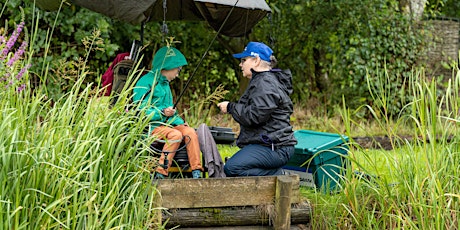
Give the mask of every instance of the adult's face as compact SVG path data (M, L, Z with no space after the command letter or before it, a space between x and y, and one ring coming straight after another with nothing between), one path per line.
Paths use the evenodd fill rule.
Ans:
M258 62L257 63L258 59L257 57L249 57L251 56L247 57L241 58L241 61L239 65L242 71L244 77L251 78L252 78L252 74L251 69L255 68L257 66Z

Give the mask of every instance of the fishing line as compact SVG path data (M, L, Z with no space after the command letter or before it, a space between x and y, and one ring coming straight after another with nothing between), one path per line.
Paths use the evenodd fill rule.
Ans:
M177 98L175 103L174 104L173 108L176 108L177 105L183 95L185 91L188 87L189 83L196 73L198 68L201 64L208 52L211 46L216 39L220 32L232 13L234 9L239 1L240 0L237 0L231 9L229 13L225 19L221 26L214 37L205 51L199 62L192 73L192 74L185 84L184 88L181 92L179 96Z

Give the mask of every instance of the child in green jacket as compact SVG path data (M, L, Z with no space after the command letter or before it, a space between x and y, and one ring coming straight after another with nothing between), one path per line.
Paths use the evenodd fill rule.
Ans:
M174 80L179 74L183 66L187 64L186 58L180 51L173 47L166 46L159 49L155 55L152 64L152 70L140 78L133 91L134 93L133 98L134 102L141 103L140 107L150 119L150 124L149 133L159 139L166 141L160 159L160 165L156 169L155 178L163 178L168 176L168 169L171 165L175 154L185 136L186 146L189 161L192 171L193 178L200 178L203 169L201 163L199 141L195 129L191 128L179 115L175 109L170 85L170 81ZM164 168L165 152L170 153L167 155L168 163L167 167Z

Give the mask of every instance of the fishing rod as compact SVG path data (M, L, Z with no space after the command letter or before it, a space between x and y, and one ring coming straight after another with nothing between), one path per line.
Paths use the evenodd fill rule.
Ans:
M177 98L175 104L174 102L173 108L175 109L178 103L182 97L190 82L194 76L197 71L198 68L201 64L208 52L211 46L216 39L218 35L227 21L229 17L232 13L234 9L239 1L240 0L237 0L233 6L219 29L211 42L208 47L205 51L199 62L192 73L192 74L185 84L184 88L181 92Z

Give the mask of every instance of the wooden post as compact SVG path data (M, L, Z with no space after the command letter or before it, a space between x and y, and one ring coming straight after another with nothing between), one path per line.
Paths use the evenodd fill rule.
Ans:
M291 211L291 201L292 187L293 181L291 177L285 176L278 176L276 185L275 204L275 209L274 230L286 230L290 229Z

